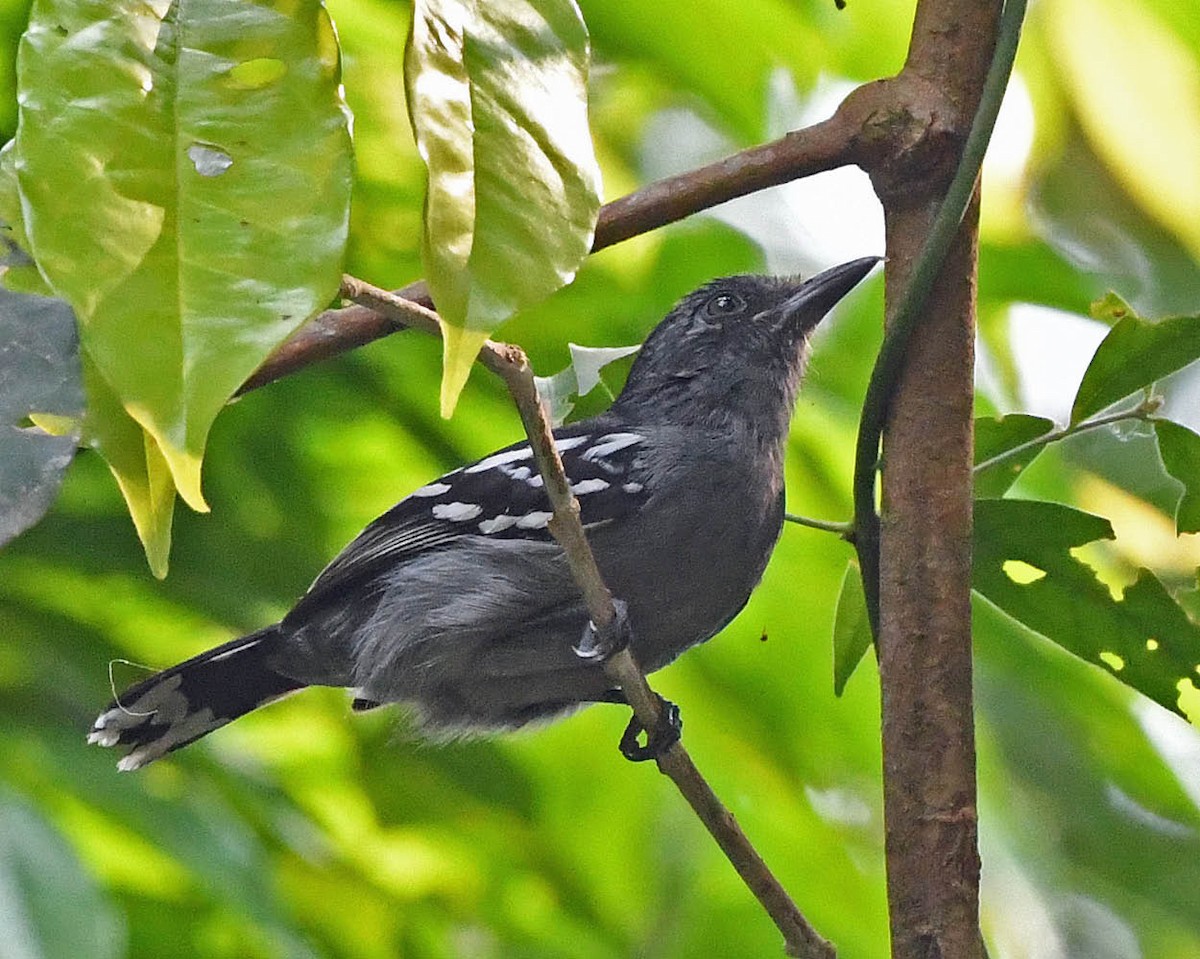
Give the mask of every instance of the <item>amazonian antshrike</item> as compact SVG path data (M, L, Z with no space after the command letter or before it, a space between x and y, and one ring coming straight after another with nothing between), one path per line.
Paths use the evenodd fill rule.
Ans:
M601 667L588 613L560 548L547 531L550 509L528 443L517 443L421 487L365 529L323 572L283 620L157 674L128 689L98 717L88 739L101 745L130 747L119 768L135 769L277 698L309 685L351 687L357 709L393 702L409 703L422 727L435 736L514 728L597 701L622 701ZM646 340L614 405L601 415L557 429L554 436L601 574L622 607L637 663L652 672L716 633L743 607L762 574L782 527L784 448L812 331L827 312L873 268L874 257L843 264L806 281L741 275L713 281L682 299Z

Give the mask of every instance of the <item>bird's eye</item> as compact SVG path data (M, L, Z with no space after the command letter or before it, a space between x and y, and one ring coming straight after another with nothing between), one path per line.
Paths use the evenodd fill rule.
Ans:
M745 309L746 303L740 296L734 293L721 293L710 298L705 305L705 311L708 315L716 317L727 316L740 312Z

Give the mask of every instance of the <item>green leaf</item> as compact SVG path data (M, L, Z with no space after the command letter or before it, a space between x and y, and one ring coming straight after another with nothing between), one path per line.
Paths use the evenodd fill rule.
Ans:
M350 174L348 119L340 98L338 45L326 11L317 0L248 4L222 0L150 5L130 0L37 0L20 49L21 108L14 157L32 255L56 293L72 304L80 321L83 345L122 405L153 439L182 496L196 509L206 509L200 489L200 463L211 422L236 389L278 344L335 294L347 229Z
M535 384L543 403L547 406L552 425L560 426L574 409L575 399L585 396L601 383L601 372L605 366L637 352L641 346L607 347L588 347L570 343L569 348L572 363L558 373L548 377L535 377Z
M1056 503L986 498L975 503L974 588L1014 618L1092 664L1110 669L1119 679L1166 708L1182 714L1178 704L1179 683L1194 676L1200 657L1200 626L1193 624L1152 572L1144 570L1119 600L1094 577L1093 570L1070 554L1071 549L1098 539L1114 538L1109 521Z
M6 789L0 789L0 910L0 927L5 935L0 954L15 957L75 957L79 959L116 959L123 954L124 936L118 915L96 888L67 844L38 814L34 808Z
M1070 422L1074 425L1120 400L1200 358L1200 315L1174 317L1150 322L1139 317L1125 304L1111 294L1094 307L1098 316L1118 319L1116 324L1098 347L1085 373L1074 401Z
M1014 413L998 418L980 417L975 420L975 454L974 495L978 498L997 498L1002 496L1019 477L1022 471L1045 447L1037 444L1012 455L1003 455L1051 431L1056 426L1052 420L1027 414Z
M1175 479L1184 484L1184 491L1176 509L1175 518L1177 533L1200 533L1200 436L1189 428L1171 421L1155 419L1154 426L1161 456L1166 469Z
M588 38L582 19L573 0L422 0L416 4L406 58L406 86L414 136L429 171L422 250L429 285L444 323L443 415L450 415L480 346L493 329L523 306L534 304L570 281L590 249L600 201L600 180L587 123Z
M83 425L83 443L101 454L113 475L124 498L153 575L161 579L167 576L176 491L169 465L153 437L128 413L85 349L80 354L88 406Z
M83 394L74 315L61 300L0 290L0 546L37 522L55 500L66 469L74 457L83 407ZM36 414L52 414L65 419L65 428L61 436L24 422Z
M849 679L872 644L872 637L869 618L862 586L861 572L856 562L850 561L844 574L836 606L833 637L834 663L834 691L837 696L841 696Z

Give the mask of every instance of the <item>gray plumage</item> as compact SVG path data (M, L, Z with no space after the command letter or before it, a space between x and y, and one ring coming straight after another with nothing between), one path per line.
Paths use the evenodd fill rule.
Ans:
M101 713L88 738L97 744L131 747L120 768L134 769L265 703L310 684L353 688L357 709L399 701L409 705L432 737L513 728L614 696L601 665L574 652L589 619L562 553L546 529L549 508L527 444L516 444L422 487L369 526L331 563L282 622L189 660L133 686ZM627 603L635 658L650 672L718 632L743 606L764 570L782 525L784 447L812 330L829 309L870 271L877 259L866 258L832 269L806 282L750 275L715 280L684 298L647 338L618 400L604 414L554 432L600 571L615 596Z

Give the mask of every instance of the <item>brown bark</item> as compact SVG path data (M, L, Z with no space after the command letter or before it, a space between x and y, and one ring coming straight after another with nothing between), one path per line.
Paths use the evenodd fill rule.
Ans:
M892 400L884 442L879 654L882 694L886 850L893 959L981 959L984 953L978 918L979 881L970 615L972 508L972 429L977 197L965 217L907 349L904 370ZM995 43L1000 0L923 0L918 5L908 63L896 83L904 106L883 118L871 173L886 210L889 315L900 297L941 202L975 111Z

